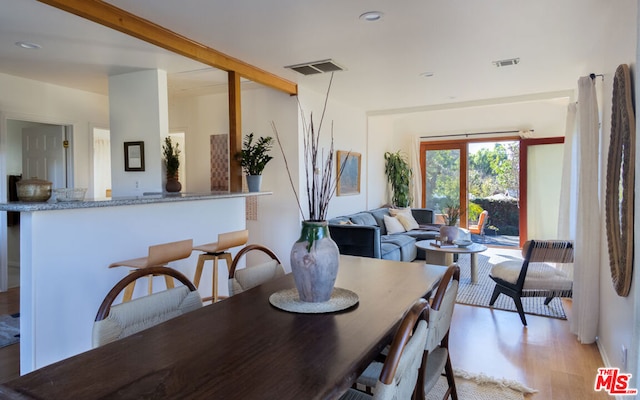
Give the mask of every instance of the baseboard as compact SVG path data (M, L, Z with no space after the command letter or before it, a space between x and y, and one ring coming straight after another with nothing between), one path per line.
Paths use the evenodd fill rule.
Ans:
M596 339L596 342L598 349L603 361L605 367L608 368L618 368L617 366L612 364L603 346L601 346L600 341ZM626 396L615 396L614 398L617 400L625 400L629 398ZM595 374L594 376L594 386L595 384Z

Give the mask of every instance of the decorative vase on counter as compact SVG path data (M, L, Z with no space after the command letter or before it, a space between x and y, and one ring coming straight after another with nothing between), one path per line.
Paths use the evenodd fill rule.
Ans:
M327 302L331 297L336 279L339 265L339 250L336 244L330 237L327 221L303 221L301 236L293 246L290 260L296 286L301 301L308 302Z
M181 184L178 180L178 174L171 176L168 175L167 178L166 186L165 187L167 192L180 192L182 188Z

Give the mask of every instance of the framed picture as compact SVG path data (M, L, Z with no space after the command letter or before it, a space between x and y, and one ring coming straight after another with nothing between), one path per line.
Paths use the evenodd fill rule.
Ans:
M137 141L135 142L124 142L125 169L125 171L145 171L144 150L144 141Z
M336 192L337 196L350 195L355 195L360 193L361 158L361 154L359 153L337 150L337 167L338 175L337 188Z

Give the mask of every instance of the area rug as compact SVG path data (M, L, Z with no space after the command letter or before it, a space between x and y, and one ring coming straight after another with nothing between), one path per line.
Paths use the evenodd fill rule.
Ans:
M471 283L470 272L470 255L460 255L457 261L461 269L460 285L456 300L457 303L466 304L477 306L488 307L495 284L489 276L492 266L499 262L509 259L515 258L506 251L502 253L499 249L491 249L488 254L482 253L477 254L478 268L478 281L475 285ZM544 305L545 297L527 297L522 298L523 308L526 314L537 315L561 319L566 319L566 315L560 298L554 298L549 305ZM512 298L501 294L496 301L493 308L509 311L517 312Z
M20 318L19 319L20 314L18 312L17 314L7 315L0 315L0 348L19 342L20 334L19 332Z
M495 378L482 374L472 374L465 371L454 369L457 394L459 399L468 400L524 400L524 394L534 393L538 391L528 387L516 381L499 378ZM441 377L434 388L426 395L426 400L442 399L448 386L445 377Z

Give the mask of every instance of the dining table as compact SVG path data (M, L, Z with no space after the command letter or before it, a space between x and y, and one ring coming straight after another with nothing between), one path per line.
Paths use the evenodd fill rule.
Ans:
M376 259L341 255L336 287L350 291L357 295L357 303L344 310L332 312L290 312L275 307L269 302L270 295L295 288L293 276L289 274L218 302L193 311L116 341L46 366L0 385L0 398L17 399L259 399L338 399L355 381L358 376L391 340L403 315L419 297L429 297L447 269L443 266Z

